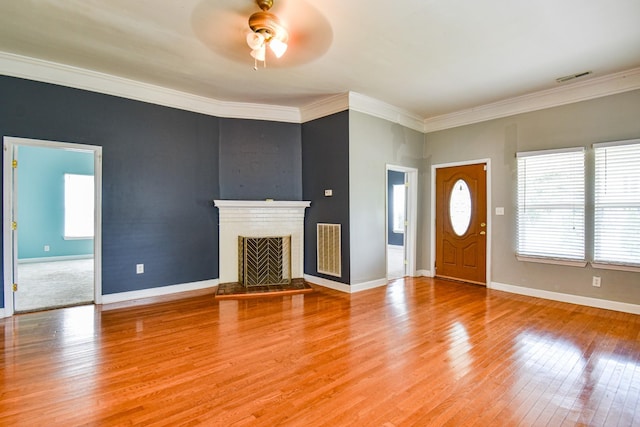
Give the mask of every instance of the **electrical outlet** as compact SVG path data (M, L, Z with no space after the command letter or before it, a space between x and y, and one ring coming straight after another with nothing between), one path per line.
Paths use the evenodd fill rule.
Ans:
M44 245L44 250L45 252L49 252L50 250L50 246L48 245Z
M600 287L601 285L601 277L597 276L593 276L592 281L592 286L596 287Z
M143 274L144 272L144 264L137 264L136 267L136 274Z

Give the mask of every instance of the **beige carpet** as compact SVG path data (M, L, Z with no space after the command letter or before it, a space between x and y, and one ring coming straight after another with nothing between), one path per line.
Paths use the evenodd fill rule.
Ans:
M30 263L18 263L18 291L14 295L15 301L14 310L18 312L31 311L90 303L94 301L93 259Z

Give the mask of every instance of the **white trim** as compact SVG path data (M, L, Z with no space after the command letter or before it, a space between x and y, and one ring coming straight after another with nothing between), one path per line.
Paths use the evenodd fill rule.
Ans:
M354 293L379 287L385 286L388 284L388 280L384 278L357 284L353 284L349 285L342 283L318 277L312 275L304 274L304 280L312 284L315 284L335 290L347 293Z
M5 314L5 310L4 308L0 308L0 319L7 317L9 316Z
M557 154L566 153L584 152L586 151L585 147L573 147L569 148L565 148L551 149L531 151L521 152L517 152L516 155L517 158L521 158L532 157L536 156Z
M0 74L49 83L141 101L219 117L234 118L242 118L296 123L300 123L300 112L298 108L284 106L220 101L175 90L67 65L13 54L0 51Z
M3 140L4 153L3 158L3 223L2 227L3 231L3 287L4 305L3 309L5 317L10 317L13 313L13 293L12 289L13 275L13 271L15 267L14 261L17 262L13 255L17 250L14 246L10 224L12 219L13 200L12 181L12 173L13 145L7 144L5 136Z
M306 274L304 274L304 280L307 282L342 292L351 293L351 287L348 285L343 283L330 280L315 276Z
M625 71L564 85L554 88L475 107L448 114L425 118L423 131L427 133L510 116L573 103L640 89L640 67Z
M350 293L354 293L379 287L385 286L390 282L385 278L369 281L356 284L351 284L350 289Z
M420 132L424 132L424 123L422 119L416 115L409 112L403 109L355 92L349 92L349 108L353 110L386 120Z
M292 201L270 200L259 201L243 200L214 200L214 206L221 208L272 208L276 209L287 208L306 208L310 206L311 202L309 201Z
M46 257L32 258L17 259L18 264L23 264L38 263L47 262L68 261L75 260L90 259L94 258L93 254L89 254L85 255L81 255L59 256Z
M211 288L215 287L219 285L219 279L211 279L202 281L165 286L134 291L130 291L112 294L102 295L102 304L108 304L126 301L162 296L190 291Z
M581 268L587 266L587 261L583 260L576 260L560 259L550 258L536 257L521 255L516 254L516 260L523 262L528 262L559 265L575 267Z
M4 272L3 284L4 292L4 308L6 316L14 315L12 285L14 281L13 271L14 255L17 263L17 247L14 247L11 226L14 197L12 182L12 167L13 151L15 146L23 146L42 147L56 149L62 149L70 151L88 151L94 154L94 201L95 205L94 224L95 235L93 240L94 246L94 303L100 304L102 297L102 281L101 268L102 246L102 223L101 219L102 201L102 147L91 145L5 136L3 140L4 151L3 172L3 244L4 254L3 258ZM0 65L2 60L0 55Z
M634 139L632 140L627 140L615 141L596 143L592 144L592 148L596 149L599 148L609 147L616 146L635 145L640 143L640 139Z
M344 111L349 109L349 92L330 96L319 100L300 108L300 121L303 123Z
M427 133L572 103L624 92L640 89L640 68L633 69L562 86L434 117L422 118L406 110L355 92L332 95L299 108L287 106L222 101L67 65L4 52L0 52L0 74L81 89L219 117L252 119L294 123L303 123L338 112L350 109L384 119L418 131Z
M432 271L430 270L417 270L416 273L416 277L426 277L433 278L434 276Z
M640 314L640 305L633 304L615 301L562 293L536 289L519 286L500 283L496 282L491 282L490 289L544 299L586 306L617 311L622 312L636 314Z
M595 269L615 270L622 271L636 272L640 272L640 266L627 265L617 264L610 264L599 262L590 262L591 266Z
M492 271L492 199L491 158L480 159L432 165L431 170L431 191L430 228L431 232L430 247L430 264L432 275L431 277L435 277L436 225L435 223L436 197L435 193L436 189L436 171L441 168L479 164L486 163L486 192L487 214L486 261L486 284L491 283Z
M418 200L418 169L409 167L386 164L385 177L385 247L386 249L388 244L388 218L389 202L387 194L388 182L388 171L393 171L404 172L406 176L405 180L408 184L406 205L407 209L406 216L407 224L406 233L404 237L404 246L407 263L405 267L405 274L409 276L415 276L416 272L417 234L417 226L418 216L417 212ZM387 250L385 249L385 265L388 265L387 254Z

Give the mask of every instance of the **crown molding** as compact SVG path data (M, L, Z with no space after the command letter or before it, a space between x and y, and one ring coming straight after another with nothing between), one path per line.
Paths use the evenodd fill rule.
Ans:
M352 91L330 96L310 104L301 108L301 120L303 123L333 114L347 109L356 111L376 117L422 132L424 127L423 119L405 110L359 93Z
M300 108L267 104L260 104L222 101L85 69L4 52L0 52L0 74L116 96L218 117L250 119L294 123L302 123L349 109L383 119L418 131L427 133L510 116L634 90L640 89L640 68L633 69L566 85L456 112L424 119L403 109L356 92L348 92L329 96Z
M423 131L427 133L471 124L554 107L640 89L640 68L633 69L562 86L500 101L448 114L433 117L425 119Z
M349 109L371 115L415 130L420 132L424 132L424 123L423 119L405 110L359 93L353 92L349 92Z
M294 107L221 101L149 84L67 65L27 57L4 52L0 52L0 74L111 95L219 117L232 118L239 118L285 122L300 123L300 111Z
M332 95L314 102L303 107L300 110L301 123L307 122L349 109L349 93L342 93L340 94Z

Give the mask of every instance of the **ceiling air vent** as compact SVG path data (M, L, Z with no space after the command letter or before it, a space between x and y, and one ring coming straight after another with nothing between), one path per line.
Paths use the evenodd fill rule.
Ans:
M594 73L591 71L587 71L583 72L558 78L556 80L557 83L562 83L575 79L587 76Z

